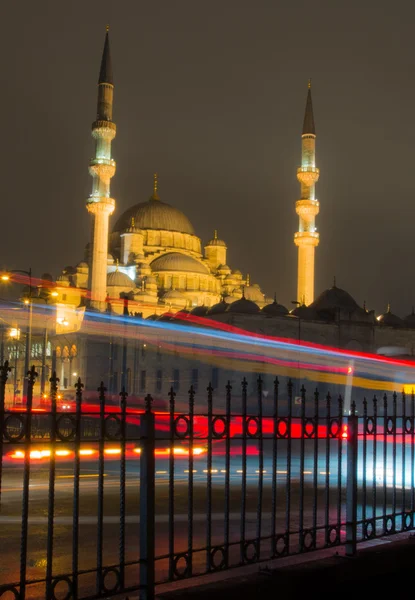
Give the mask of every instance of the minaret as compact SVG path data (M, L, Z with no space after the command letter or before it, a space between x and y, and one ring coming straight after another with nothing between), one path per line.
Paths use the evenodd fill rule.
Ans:
M93 179L92 192L87 202L87 210L92 214L93 222L92 228L90 276L89 286L91 307L104 312L106 308L107 284L108 233L109 227L109 216L113 213L115 206L115 200L110 197L110 180L115 175L116 163L111 157L111 143L116 134L116 127L112 120L113 98L113 82L109 40L109 27L107 26L105 41L98 83L97 117L92 126L92 136L95 141L95 157L90 162L89 171Z
M315 223L315 218L319 211L319 203L315 198L315 184L319 178L319 170L315 165L315 141L316 137L311 94L311 79L308 83L308 91L302 135L302 159L301 166L297 170L297 178L301 185L301 199L296 202L296 212L299 216L299 229L294 236L294 242L298 247L298 274L297 299L301 304L310 305L314 299L314 272L315 248L319 243L319 234L316 230Z

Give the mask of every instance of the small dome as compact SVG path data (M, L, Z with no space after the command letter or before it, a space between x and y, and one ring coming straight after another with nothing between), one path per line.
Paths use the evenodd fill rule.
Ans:
M229 305L228 304L227 312L237 313L242 314L255 314L260 312L258 305L254 302L244 297L240 298L242 299L237 300Z
M204 274L208 274L209 272L208 268L201 262L191 256L177 252L172 252L163 255L155 259L150 265L153 272L164 271L180 271Z
M312 306L300 305L302 306L298 306L293 310L289 313L301 319L310 320L319 320L319 316L316 310L313 309Z
M235 279L234 275L230 274L227 274L225 278L225 282L230 281L232 281L232 283Z
M262 313L265 313L266 315L273 316L280 316L287 315L289 311L286 307L282 305L277 302L276 297L273 302L269 304L268 304L262 308Z
M204 316L206 315L208 311L208 307L207 307L203 305L201 306L197 306L191 310L191 314L197 316Z
M169 290L162 296L161 301L165 304L171 304L180 306L184 308L187 303L187 298L184 294L177 290Z
M53 282L53 278L51 274L47 273L43 273L41 277L42 280L45 281Z
M260 290L258 286L245 286L244 291L244 295L247 300L250 300L254 302L258 302L263 303L264 301L264 295Z
M135 285L134 281L126 274L120 271L116 270L117 271L110 272L107 276L107 286L113 286L122 287L128 289L134 289Z
M240 296L228 295L224 297L224 299L225 303L230 304L234 302L240 298Z
M317 311L329 311L333 309L343 309L351 312L359 308L358 304L348 292L333 285L333 287L322 292L312 304L310 304L310 307Z
M87 263L85 261L81 261L81 262L77 264L77 270L87 270L89 268Z
M229 305L223 300L219 301L221 302L215 304L207 311L207 315L209 316L224 313Z
M68 275L71 275L76 273L76 269L74 267L70 266L66 266L63 270L64 273Z
M387 312L377 317L377 321L381 324L386 326L395 327L403 327L405 324L403 320L399 317L393 313L392 313L390 309L390 305L388 305L388 307Z
M226 245L224 241L218 238L217 234L217 230L215 230L213 239L212 239L208 242L207 246L221 246L226 248Z
M236 279L242 279L242 275L241 271L237 269L238 270L236 270L232 273Z
M404 322L407 328L415 328L415 312L413 307L411 314L405 317Z
M230 267L229 266L225 264L222 264L217 267L218 272L223 272L230 273L231 271Z
M150 320L153 321L158 319L158 315L156 314L151 314L153 315L149 315L146 319L146 320Z

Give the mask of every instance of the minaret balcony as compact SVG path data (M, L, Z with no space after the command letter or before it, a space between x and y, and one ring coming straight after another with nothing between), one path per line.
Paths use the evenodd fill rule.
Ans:
M89 169L89 173L93 176L98 178L102 181L107 185L109 184L111 178L114 176L116 168L116 164L114 160L110 159L103 159L95 158L90 161Z
M318 246L319 242L319 233L314 231L304 231L302 232L296 232L294 235L294 242L297 247L303 246L310 246L314 247Z
M296 212L300 218L304 219L305 221L309 221L313 218L318 215L319 211L319 201L317 200L303 199L296 202Z
M303 167L298 167L297 172L297 178L300 183L308 187L310 187L318 181L319 177L319 169L315 167L311 167L309 166L305 167L301 166Z
M112 121L102 120L98 120L92 123L92 135L95 139L99 138L103 139L112 140L116 135L116 125Z
M115 200L109 197L105 197L101 196L100 197L91 195L88 199L86 204L88 212L95 214L101 213L110 215L114 212L115 206Z

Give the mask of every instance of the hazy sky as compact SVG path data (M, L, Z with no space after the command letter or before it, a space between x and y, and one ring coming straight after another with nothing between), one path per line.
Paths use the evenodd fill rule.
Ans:
M414 2L286 0L157 0L10 1L3 4L0 42L1 68L1 210L0 267L33 268L37 275L49 270L55 277L63 267L81 261L91 226L84 204L92 188L87 163L94 149L90 131L96 108L96 86L106 26L109 21L115 86L114 119L118 128L112 151L118 167L111 191L118 204L112 222L130 205L147 200L151 193L153 171L159 171L160 198L187 214L205 244L216 227L228 246L228 265L251 274L251 283L258 282L270 296L276 291L279 301L289 304L296 296L297 251L292 239L298 225L294 202L300 197L295 168L300 164L301 132L308 78L312 77L314 110L317 132L317 165L322 173L315 193L321 204L317 224L321 239L316 255L316 294L331 285L335 274L338 286L348 290L359 303L382 312L390 301L393 311L405 316L415 302L414 256L415 172L414 162L415 104Z

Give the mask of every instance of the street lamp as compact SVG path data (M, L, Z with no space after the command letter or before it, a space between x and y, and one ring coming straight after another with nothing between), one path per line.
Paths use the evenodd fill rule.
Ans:
M298 350L298 359L297 363L298 375L298 395L300 396L301 385L300 376L300 348ZM299 348L301 344L301 316L297 314L298 322L298 342ZM297 301L292 301L290 302L298 307L302 306L301 302Z
M29 297L24 299L24 304L28 306L29 310L28 319L28 326L26 340L25 360L24 367L24 380L23 397L27 398L29 364L31 351L32 325L32 271L30 267L29 270L14 269L6 272L1 275L1 281L5 282L10 281L12 274L23 274L29 276Z

